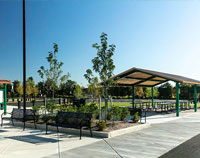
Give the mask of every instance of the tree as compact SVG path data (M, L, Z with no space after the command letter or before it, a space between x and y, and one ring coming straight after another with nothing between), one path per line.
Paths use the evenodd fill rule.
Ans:
M34 81L33 77L29 77L27 80L26 85L27 83L26 89L27 95L30 96L36 96L38 93L38 89L35 85L35 81Z
M108 90L114 83L113 78L112 80L113 73L115 66L112 57L114 53L115 49L116 46L112 44L113 45L108 45L107 38L107 34L103 33L100 35L101 45L96 44L98 43L93 44L93 49L94 47L97 51L97 55L93 60L92 58L93 68L94 72L98 74L98 77L100 80L102 88L102 94L105 100L105 109L106 107L105 114L105 121L107 117L108 101ZM88 69L86 72L86 75L91 75L87 73L92 73L92 70Z
M82 93L82 89L81 89L80 85L76 84L73 91L73 95L77 98L81 97Z
M35 98L38 94L38 89L39 88L35 87L32 89L32 93Z
M152 89L148 87L146 87L143 89L144 93L144 97L147 98L151 98L152 96Z
M92 96L93 101L94 103L94 99L98 97L99 97L99 93L98 82L98 78L93 75L91 70L89 68L86 72L86 74L84 74L84 76L87 80L89 84L88 87L88 91L91 96Z
M23 86L21 82L19 80L19 82L16 86L16 91L20 97L21 96L23 95Z
M13 83L13 90L15 95L17 96L17 94L19 97L19 94L18 94L16 89L17 89L17 85L21 82L17 80L14 80Z
M60 62L57 60L58 46L55 42L53 45L53 47L54 51L52 52L53 51L48 52L48 56L46 57L47 61L49 64L49 68L47 69L43 66L42 65L38 71L38 72L41 78L44 80L46 79L46 83L50 84L49 85L49 90L52 91L52 95L53 99L55 95L55 90L58 86L61 83L67 80L67 79L70 75L69 73L66 75L61 76L63 72L61 68L63 66L63 62Z
M158 98L159 94L158 88L156 87L154 87L154 97L157 98Z
M172 85L168 82L164 84L163 84L158 88L159 94L159 98L164 99L171 99L172 97L173 89Z
M143 87L144 97L147 98L151 98L152 96L152 88L151 88L149 87L145 87L144 89ZM157 98L159 94L158 89L159 88L155 87L153 88L154 90L154 99L156 96Z
M135 94L138 98L142 98L143 94L144 94L143 89L142 87L135 87Z
M62 92L59 92L63 95L65 95L72 96L76 85L77 83L76 82L71 80L67 80L66 82L61 84L60 88L61 90L60 91Z

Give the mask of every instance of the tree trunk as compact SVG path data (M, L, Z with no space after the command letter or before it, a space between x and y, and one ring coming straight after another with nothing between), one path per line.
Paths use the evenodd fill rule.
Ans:
M108 105L108 97L107 88L105 87L104 97L105 101L105 121L107 121L107 117Z
M101 97L99 97L99 121L101 121Z

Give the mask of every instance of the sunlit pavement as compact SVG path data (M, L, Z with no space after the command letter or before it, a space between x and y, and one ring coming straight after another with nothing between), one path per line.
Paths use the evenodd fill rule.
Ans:
M194 136L199 134L200 128L200 112L196 112L190 111L181 112L179 118L175 117L175 113L169 114L160 114L149 116L146 122L151 123L151 127L132 133L120 136L114 138L106 139L109 144L108 144L103 140L99 138L83 137L80 141L78 135L74 135L59 133L59 136L56 132L51 132L46 136L45 131L32 129L26 129L24 132L22 128L17 127L13 127L8 124L0 129L0 157L5 158L15 158L19 157L21 158L26 157L27 158L50 157L55 158L60 156L61 157L80 158L87 157L110 157L108 158L117 157L125 157L129 158L140 157L145 158L158 157L180 144ZM12 107L9 107L8 111L11 111Z
M92 144L61 152L61 157L80 158L87 157L87 158L91 157L98 158L117 158L121 157L126 158L156 158L160 156L182 143L196 135L200 133L200 112L196 112L196 113L192 110L188 111L180 112L180 118L175 117L175 114L158 114L154 116L147 118L147 122L151 123L151 127L138 131L113 138L107 139L106 140L109 144L109 145L103 140ZM48 156L48 158L56 158L57 156L55 153L54 155Z
M45 131L41 130L38 130L27 128L23 132L23 128L14 126L14 128L12 125L8 124L8 121L5 121L5 125L4 126L0 128L0 158L33 158L44 157L49 155L58 153L67 150L90 144L102 140L98 138L84 137L83 135L82 140L79 139L79 135L64 134L62 133L57 134L56 132L50 132L46 135ZM8 111L12 111L12 107L8 107Z

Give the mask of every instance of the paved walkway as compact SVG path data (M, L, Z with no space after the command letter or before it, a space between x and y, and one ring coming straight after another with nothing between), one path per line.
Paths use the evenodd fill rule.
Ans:
M157 122L150 127L133 133L105 140L116 150L114 151L104 140L89 145L62 152L61 155L62 157L79 158L87 157L88 158L92 157L97 158L103 157L106 158L119 158L120 156L124 158L156 158L162 155L168 151L173 148L194 136L200 133L200 113L188 112L182 112L181 115L184 116L177 119L172 120L169 122L165 121L164 123L157 123ZM57 156L55 153L54 155L48 156L48 158L56 158ZM165 116L161 115L163 116L158 116L163 118Z
M84 137L80 141L78 136L74 135L66 134L59 133L59 136L54 132L46 135L44 131L31 129L27 129L24 131L20 128L12 127L8 125L0 129L0 158L19 158L33 158L37 157L55 158L59 157L58 151L60 151L60 157L63 158L67 157L74 158L88 158L92 157L96 158L100 157L111 158L116 158L120 157L129 158L155 158L160 156L167 152L173 148L200 133L200 112L195 113L192 111L188 111L186 112L181 112L181 117L178 118L174 116L176 114L166 114L168 115L161 114L154 116L150 116L147 120L151 125L151 127L132 133L109 139L104 140L97 138ZM58 137L60 142L58 144Z

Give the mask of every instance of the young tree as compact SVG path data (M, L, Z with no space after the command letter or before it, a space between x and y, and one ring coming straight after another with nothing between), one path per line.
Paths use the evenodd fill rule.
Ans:
M52 52L53 51L48 52L48 56L46 57L47 61L49 64L49 68L47 69L43 66L40 67L40 71L39 69L38 72L41 78L44 80L46 79L46 83L48 83L50 88L48 88L52 91L52 95L53 99L55 95L55 90L58 86L58 85L66 80L70 75L69 73L66 75L61 76L63 72L61 68L63 66L63 62L60 62L57 60L58 46L55 42L53 45L53 47L54 51Z
M105 100L105 109L106 107L105 114L105 121L107 117L108 101L108 90L114 83L113 78L112 80L113 73L115 66L112 57L114 53L115 49L116 46L112 44L113 45L108 45L107 38L107 34L103 33L102 33L100 37L101 43L99 46L97 43L93 44L93 49L94 47L97 51L97 56L92 60L94 72L98 74L98 77L100 80L102 88L102 93ZM91 75L87 73L89 72L90 73L93 71L89 69L86 71L86 75Z

